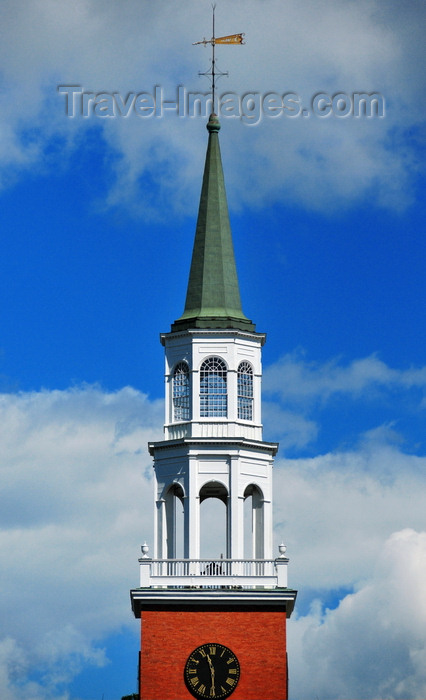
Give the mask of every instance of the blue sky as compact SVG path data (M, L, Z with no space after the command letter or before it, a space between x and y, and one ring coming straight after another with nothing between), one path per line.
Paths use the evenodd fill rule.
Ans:
M0 469L1 473L0 542L1 572L0 695L7 700L116 700L135 689L139 623L133 621L127 591L137 585L139 545L152 539L152 486L147 441L161 438L163 415L163 353L158 337L183 310L207 138L204 118L179 117L173 110L159 116L69 117L57 85L78 85L92 93L153 93L157 85L171 101L180 85L197 93L209 89L197 72L208 68L209 51L191 43L210 35L210 4L190 0L178 9L169 0L155 4L144 1L2 2L4 37L0 51L0 195L1 199L0 280ZM217 34L245 31L245 46L218 47L218 66L231 74L218 83L218 94L296 94L308 107L314 94L376 92L385 98L384 117L262 116L256 124L222 114L220 139L244 312L268 335L264 351L263 414L265 439L281 442L275 470L275 538L286 541L290 558L290 584L299 590L298 604L288 628L293 698L420 700L426 698L426 624L422 583L426 574L425 476L426 472L425 230L423 2L321 0L222 0L217 3Z

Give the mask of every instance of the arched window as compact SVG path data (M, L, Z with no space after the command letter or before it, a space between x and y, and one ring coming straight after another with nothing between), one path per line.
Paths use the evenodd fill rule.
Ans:
M203 362L200 369L200 417L227 417L227 372L225 363L219 357L210 357Z
M238 369L237 382L238 404L238 419L247 420L253 420L253 370L251 365L246 360L240 363Z
M186 362L179 362L174 369L173 378L173 417L174 421L184 421L190 419L190 391L189 368Z

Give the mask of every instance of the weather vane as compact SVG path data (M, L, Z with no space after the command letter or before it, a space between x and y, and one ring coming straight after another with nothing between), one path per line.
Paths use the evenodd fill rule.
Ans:
M217 78L228 75L228 72L222 72L216 67L215 56L215 48L216 44L244 44L244 33L235 34L221 37L215 37L215 11L216 5L212 4L212 38L210 39L203 38L203 40L197 42L193 42L193 45L203 44L205 48L209 43L212 48L212 54L210 70L203 72L199 72L199 75L207 76L211 79L212 91L212 111L215 112L215 91Z

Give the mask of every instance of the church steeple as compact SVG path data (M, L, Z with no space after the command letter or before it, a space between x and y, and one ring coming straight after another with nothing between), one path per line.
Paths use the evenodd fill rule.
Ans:
M219 120L215 114L211 114L207 126L209 136L195 237L184 314L172 324L172 332L194 328L237 329L251 332L255 331L255 326L244 314L242 310L232 239L218 136L220 127Z
M140 700L158 700L228 698L235 691L238 698L288 700L288 680L286 656L286 621L292 611L297 592L288 588L285 546L280 546L278 558L274 558L272 509L273 491L273 460L279 445L262 440L261 399L261 350L266 338L242 312L218 141L219 122L214 114L208 122L209 140L184 314L160 337L165 349L165 412L164 439L147 445L153 458L155 499L153 559L146 544L142 546L139 588L130 591L135 617L141 617ZM221 502L212 522L203 503L211 498Z

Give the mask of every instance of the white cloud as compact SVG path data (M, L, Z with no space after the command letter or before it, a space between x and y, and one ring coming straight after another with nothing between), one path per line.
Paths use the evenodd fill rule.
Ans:
M276 542L283 540L288 544L289 566L289 585L299 590L300 599L288 627L291 695L302 700L313 698L424 698L426 687L424 661L426 650L426 610L423 587L426 547L424 496L426 485L426 458L404 454L389 438L387 431L377 429L364 437L357 450L325 454L311 459L277 460L274 473ZM337 608L327 611L324 600L334 599ZM309 613L304 612L308 600L313 600ZM355 591L339 601L344 590Z
M143 538L152 539L152 513L148 506L152 500L151 461L146 448L147 441L161 437L163 402L152 402L144 395L130 388L108 394L97 387L80 387L67 391L47 391L0 396L0 467L2 488L0 500L0 571L2 636L12 641L3 641L3 685L0 696L14 698L13 683L20 658L19 684L35 667L44 674L43 688L27 687L22 697L44 698L60 684L69 681L85 665L105 663L105 655L96 640L132 623L127 591L138 582L137 560Z
M291 448L302 448L316 440L318 433L318 426L314 421L307 418L301 414L291 411L282 410L278 404L270 401L263 401L262 412L262 419L269 435L273 435L275 440L279 440L282 449Z
M399 699L406 698L423 698L426 694L426 610L424 591L424 582L426 574L426 532L417 532L411 529L405 529L392 534L380 549L376 565L370 578L354 593L345 597L335 610L324 610L318 600L313 606L310 615L289 622L290 667L293 681L292 693L300 700L316 697L333 699L350 697Z
M89 661L86 651L87 643L83 638L74 639L73 652L73 659L57 653L55 660L57 665L51 666L45 664L47 660L43 659L43 678L39 681L27 680L27 675L32 665L29 650L18 644L16 640L9 637L0 640L0 687L2 700L70 700L69 692L56 692L57 684L72 676L72 673L64 673L65 669L73 667L73 673L77 672L80 666L80 659L85 658ZM95 656L92 652L90 656L90 663L97 665L102 665L101 652L97 651ZM60 634L51 632L55 645L61 646L62 639ZM81 644L80 649L77 653L78 645Z
M349 205L371 193L382 207L405 208L413 196L413 182L419 167L415 149L416 135L423 117L422 24L424 4L413 2L405 6L402 15L397 3L325 1L238 0L217 5L217 31L245 31L247 43L244 47L220 47L218 65L231 73L221 81L220 91L248 92L295 91L308 101L318 92L380 92L385 98L388 110L384 119L265 119L256 127L247 128L225 119L222 133L229 189L233 206L250 206L280 199L321 210ZM207 91L207 84L196 75L209 65L209 52L191 43L210 32L209 8L191 0L177 11L172 3L129 0L124 3L81 0L68 4L47 0L5 1L2 8L3 41L0 48L3 88L0 99L2 128L0 155L4 184L27 167L65 167L67 153L80 144L88 126L97 123L115 157L110 161L111 183L107 201L110 205L140 202L153 213L165 199L175 209L183 208L189 193L198 196L200 155L207 136L201 123L172 116L161 119L66 119L63 100L56 92L57 84L77 84L95 92L152 91L155 85L162 86L168 99L172 99L179 84L192 91ZM48 154L46 145L60 138L63 147ZM144 188L144 175L155 183L155 190ZM256 178L252 178L253 157L256 162Z
M339 357L322 364L306 361L300 353L292 353L285 356L265 370L263 381L263 390L269 394L277 394L283 399L291 403L303 403L317 401L325 401L336 394L367 398L377 396L378 391L385 392L396 388L406 391L413 388L424 391L426 387L426 367L413 368L401 370L391 368L374 355L352 361L344 366Z
M420 530L424 527L424 494L426 486L426 457L403 454L395 445L385 443L381 436L379 440L364 441L356 451L330 453L309 459L277 459L274 472L274 506L277 541L285 540L290 558L291 584L307 593L322 590L350 587L368 578L385 540L393 531L409 527Z

